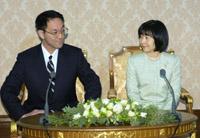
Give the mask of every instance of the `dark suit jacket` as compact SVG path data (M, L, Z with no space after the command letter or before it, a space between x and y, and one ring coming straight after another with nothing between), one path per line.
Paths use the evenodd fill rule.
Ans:
M10 73L7 77L1 89L1 95L2 101L9 114L12 119L18 120L22 115L31 111L34 109L43 109L44 107L46 90L49 82L49 75L47 71L41 47L41 45L38 45L18 54L17 60L13 68ZM83 55L82 50L76 47L64 44L60 50L59 48L58 56L57 69L55 81L55 91L52 97L49 101L50 109L57 111L61 111L64 106L74 106L78 103L75 90L75 83L78 76L84 86L85 92L86 92L85 97L86 100L90 98L95 99L101 96L101 86L99 78L91 68L89 64ZM22 106L17 96L21 88L21 84L25 84L28 90L28 100Z

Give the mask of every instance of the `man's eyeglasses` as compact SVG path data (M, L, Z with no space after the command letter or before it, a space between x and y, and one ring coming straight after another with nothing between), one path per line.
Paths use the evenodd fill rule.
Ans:
M54 36L56 36L60 34L64 36L64 38L67 38L68 34L68 28L64 28L60 31L56 31L50 32L46 30L42 30L45 32L50 34Z

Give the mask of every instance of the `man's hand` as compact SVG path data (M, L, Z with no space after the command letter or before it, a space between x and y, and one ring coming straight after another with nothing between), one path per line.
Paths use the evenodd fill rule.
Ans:
M44 112L44 110L39 109L36 109L32 110L32 111L28 113L23 115L21 118L25 118L26 117L35 115L39 114L43 114Z

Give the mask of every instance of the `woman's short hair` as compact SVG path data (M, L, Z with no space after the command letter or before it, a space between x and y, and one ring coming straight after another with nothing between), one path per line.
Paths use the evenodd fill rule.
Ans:
M46 11L45 11L39 14L36 19L35 22L35 26L36 30L45 30L47 26L47 22L52 19L57 18L61 19L63 22L64 24L64 19L63 15L56 11L52 10L48 10Z
M146 22L142 23L138 30L138 36L140 39L141 35L145 35L150 36L154 39L155 45L155 51L157 51L162 52L167 50L169 39L168 32L166 27L161 21L157 20L150 20Z

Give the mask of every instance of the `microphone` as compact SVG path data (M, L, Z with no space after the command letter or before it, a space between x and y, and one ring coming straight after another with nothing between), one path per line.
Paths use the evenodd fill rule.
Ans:
M176 111L177 106L176 103L174 91L166 76L166 72L165 69L161 69L160 72L160 77L164 79L169 89L172 96L172 114L175 115L176 119L180 121L181 119L181 114L178 114Z
M39 123L44 125L45 126L49 124L48 118L49 112L49 110L48 97L51 84L56 75L56 74L54 71L50 73L50 77L48 86L46 92L45 100L44 111L44 116L41 117L39 121Z

